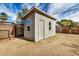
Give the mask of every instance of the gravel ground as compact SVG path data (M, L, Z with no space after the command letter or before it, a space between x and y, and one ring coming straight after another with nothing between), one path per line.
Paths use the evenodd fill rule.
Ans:
M25 40L22 39L24 38L15 38L15 41L14 39L10 40L8 39L0 40L0 55L4 56L2 55L7 56L78 56L79 54L79 35L77 34L69 34L57 33L55 36L48 38L44 40L40 41L36 43Z

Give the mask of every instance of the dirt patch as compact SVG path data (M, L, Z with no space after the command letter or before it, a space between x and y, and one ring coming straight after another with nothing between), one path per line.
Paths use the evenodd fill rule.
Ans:
M79 55L79 35L71 34L67 34L57 33L56 35L41 41L36 43L25 40L22 38L15 38L15 41L14 39L10 40L8 39L4 40L0 40L0 55L13 55L18 56L16 55L26 56L30 56L28 55L35 56L72 56Z

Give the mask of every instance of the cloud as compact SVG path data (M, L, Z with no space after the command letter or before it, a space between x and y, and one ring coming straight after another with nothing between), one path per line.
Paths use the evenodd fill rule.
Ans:
M34 6L39 7L40 5L40 3L34 3Z
M30 9L34 6L35 6L46 12L50 14L59 20L64 18L69 19L73 19L74 21L78 21L79 22L78 18L79 20L79 4L75 3L10 3L4 4L6 3L2 4L4 3L0 3L0 13L3 12L7 13L9 16L9 21L17 20L16 19L17 13L24 8Z
M79 22L78 18L79 20L79 4L75 3L53 3L55 4L51 4L50 3L49 8L47 12L50 14L53 14L51 15L55 17L59 20L60 20L64 18L65 19L66 18L67 19L71 19L75 21Z
M0 13L3 12L7 13L8 15L8 21L11 21L16 20L16 16L17 16L15 12L13 12L17 10L17 6L14 11L13 8L13 4L0 4Z
M21 7L23 8L21 9L28 8L26 9L31 9L34 5L34 3L23 3Z
M70 16L66 15L65 17L62 18L66 19L70 19L76 22L79 22L79 11L77 12L76 12L72 14L68 15Z
M53 15L54 14L58 14L68 9L72 6L76 4L69 3L71 4L67 3L52 3L54 4L49 4L48 14L49 13Z

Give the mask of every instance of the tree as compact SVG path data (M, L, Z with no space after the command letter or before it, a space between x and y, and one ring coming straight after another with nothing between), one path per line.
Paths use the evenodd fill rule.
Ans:
M60 22L60 25L63 26L69 26L69 27L73 26L74 22L71 20L66 19L62 19Z
M21 12L23 17L28 11L28 9L26 8L21 10L23 11Z
M4 12L0 13L0 19L4 21L6 21L8 17L9 16L5 13Z
M22 17L27 13L28 9L26 8L24 9L22 9L20 13L19 11L17 14L17 20L21 20Z
M60 23L62 22L60 21L55 22L60 25L62 25Z
M19 20L23 17L22 16L21 12L18 12L17 15L17 20Z
M65 26L70 28L70 34L71 32L71 26L75 25L73 24L75 23L71 20L67 19L61 19L63 20L56 22L59 24L63 27Z

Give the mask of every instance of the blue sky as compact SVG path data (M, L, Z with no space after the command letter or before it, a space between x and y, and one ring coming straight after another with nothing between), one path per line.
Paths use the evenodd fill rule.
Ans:
M71 19L75 21L79 22L79 4L77 3L0 3L0 13L3 12L7 13L9 17L8 16L8 21L12 22L16 20L17 13L23 9L23 8L27 8L28 10L34 6L36 6L42 10L50 14L54 17L58 19L56 20L67 19Z

